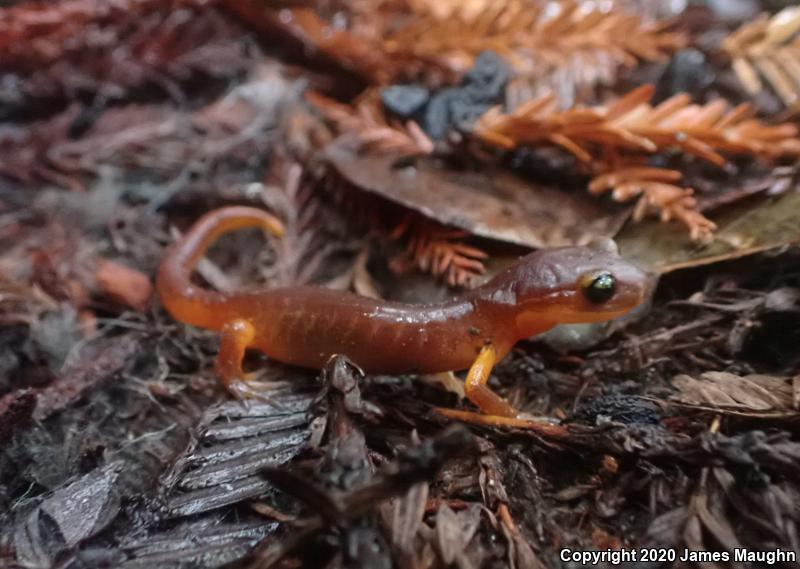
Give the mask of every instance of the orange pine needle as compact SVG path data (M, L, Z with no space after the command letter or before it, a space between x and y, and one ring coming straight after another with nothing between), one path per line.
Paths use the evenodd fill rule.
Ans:
M697 211L691 189L678 186L681 175L679 171L629 165L656 152L675 149L721 167L727 163L723 153L769 158L786 155L800 156L800 143L797 126L790 124L767 125L751 117L752 112L748 104L730 108L724 100L714 100L702 105L692 104L688 94L680 93L654 107L649 103L654 91L652 86L645 85L633 90L609 106L583 107L559 110L550 105L552 97L544 97L527 103L507 114L495 108L483 115L475 124L474 133L487 144L509 149L525 146L555 145L565 149L598 175L589 183L589 191L595 195L610 191L616 201L627 201L641 195L633 216L639 220L648 210L658 211L662 220L677 220L687 226L694 239L708 239L715 228L714 224Z
M416 123L410 121L404 125L393 124L385 117L375 92L370 92L360 98L355 107L343 104L313 92L306 92L306 99L326 118L335 124L341 132L350 132L356 134L364 147L383 152L396 152L415 155L423 155L433 152L434 144Z

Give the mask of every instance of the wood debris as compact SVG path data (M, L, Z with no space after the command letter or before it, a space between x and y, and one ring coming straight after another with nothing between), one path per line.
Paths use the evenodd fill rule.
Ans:
M110 296L113 300L136 310L143 311L152 293L153 287L149 277L141 272L116 262L105 259L98 259L95 271L95 278L101 291Z
M156 87L177 100L185 98L180 84L193 77L211 80L233 76L244 71L250 61L237 38L237 30L203 0L67 0L54 4L40 1L21 3L0 10L0 70L11 88L3 90L5 105L21 108L38 99L75 99L89 94L101 108L109 101L125 97L127 92Z

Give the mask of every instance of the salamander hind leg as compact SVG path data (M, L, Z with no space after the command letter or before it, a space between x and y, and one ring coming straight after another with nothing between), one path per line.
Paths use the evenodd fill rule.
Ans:
M221 342L216 364L216 371L225 388L233 395L239 399L244 399L259 396L258 390L254 389L247 381L247 377L242 368L242 363L246 350L252 343L255 337L255 329L251 323L242 319L236 319L225 324L221 331Z

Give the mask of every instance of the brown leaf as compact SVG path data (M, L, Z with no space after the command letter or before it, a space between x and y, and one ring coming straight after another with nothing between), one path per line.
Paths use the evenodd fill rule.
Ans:
M691 498L690 507L707 531L709 531L723 548L729 551L742 547L729 521L725 518L723 513L720 508L712 508L712 504L709 499L709 495L703 487Z
M756 204L744 203L728 208L713 219L718 226L713 243L695 244L689 237L677 234L674 229L654 221L628 225L617 238L621 255L653 273L662 274L679 269L700 266L741 257L775 249L800 242L800 191L794 189L781 196L762 200Z
M697 379L682 374L673 378L672 385L680 391L674 398L683 403L733 409L744 411L791 411L794 405L791 379L757 374L741 376L725 372L705 372Z
M479 507L474 506L458 513L453 512L447 504L443 504L439 509L436 515L436 545L444 563L448 565L463 557L467 546L480 525L481 516Z
M415 539L423 518L427 501L429 489L428 483L422 482L411 487L404 496L395 500L392 505L391 535L392 541L399 551L410 554L415 543Z
M604 206L587 196L572 194L559 189L530 183L507 173L487 168L481 172L468 172L443 169L421 158L408 167L396 167L394 156L360 156L348 149L343 140L330 144L325 151L325 158L347 182L367 192L373 193L443 224L465 230L474 235L534 248L585 244L599 237L613 237L625 221L627 211L609 212Z

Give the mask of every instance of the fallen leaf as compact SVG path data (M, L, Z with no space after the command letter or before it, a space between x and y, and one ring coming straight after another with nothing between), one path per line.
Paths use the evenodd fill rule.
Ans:
M391 537L394 544L400 551L409 554L413 551L415 540L423 519L429 491L429 484L422 482L411 487L404 496L395 500L392 505L392 519L391 523L392 533Z
M480 509L475 507L456 513L445 503L438 511L436 515L436 539L435 543L443 561L448 565L452 564L465 555L466 548L472 538L475 534L480 524Z
M699 244L691 241L688 235L681 234L673 225L652 221L629 225L616 237L622 256L649 271L658 274L664 274L675 270L700 266L738 258L770 250L800 242L800 191L796 188L780 196L764 198L756 204L748 200L730 207L712 218L718 227L713 242L706 244Z
M590 196L527 182L506 172L488 168L480 172L447 169L422 157L403 167L397 164L398 156L374 156L360 155L348 148L345 141L339 139L326 148L324 155L327 161L347 182L360 189L377 195L443 224L465 230L477 236L533 248L587 244L594 239L615 236L627 217L629 209L612 209Z
M673 398L685 404L703 405L748 411L788 411L794 409L792 379L756 374L741 376L725 372L705 372L697 379L684 374L676 376L671 384L680 391Z

